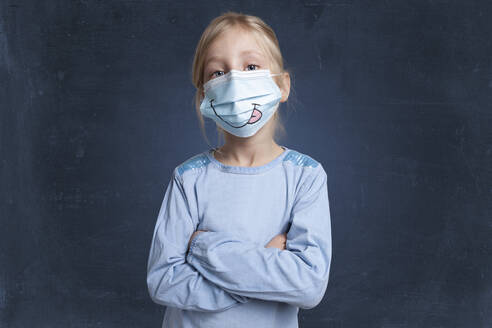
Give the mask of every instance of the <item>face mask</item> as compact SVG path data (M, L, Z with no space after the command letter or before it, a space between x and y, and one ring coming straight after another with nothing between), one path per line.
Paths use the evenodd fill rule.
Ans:
M203 116L207 117L213 120L228 132L239 137L249 137L255 134L273 115L278 106L282 95L280 90L271 77L282 74L271 74L268 69L246 71L232 70L226 74L210 80L204 84L204 92L205 96L200 106L200 110Z

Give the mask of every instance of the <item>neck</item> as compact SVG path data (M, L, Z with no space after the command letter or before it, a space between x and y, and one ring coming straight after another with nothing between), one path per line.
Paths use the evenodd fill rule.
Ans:
M225 141L224 145L218 148L214 153L215 158L225 164L237 166L259 166L267 163L281 154L284 150L274 140L272 136L259 134L259 132L266 132L264 131L260 131L252 137L246 138L237 137L228 133L225 133Z

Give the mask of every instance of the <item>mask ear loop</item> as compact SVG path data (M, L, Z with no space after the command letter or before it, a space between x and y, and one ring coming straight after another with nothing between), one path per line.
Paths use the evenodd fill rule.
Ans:
M279 73L275 74L270 74L270 76L275 76L282 75L282 73Z

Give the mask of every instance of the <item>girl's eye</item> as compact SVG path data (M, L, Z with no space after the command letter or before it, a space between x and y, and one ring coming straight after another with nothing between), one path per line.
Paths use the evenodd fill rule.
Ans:
M213 78L224 75L225 73L222 71L216 71L209 75ZM249 64L246 70L256 70L260 67L258 65L254 64Z
M258 65L254 64L249 64L247 67L249 70L254 70L258 69ZM248 68L252 68L250 67L255 67L257 68L250 69Z
M212 73L211 76L212 78L223 75L225 73L222 71L216 71ZM217 74L215 73L223 73L221 74L215 75Z

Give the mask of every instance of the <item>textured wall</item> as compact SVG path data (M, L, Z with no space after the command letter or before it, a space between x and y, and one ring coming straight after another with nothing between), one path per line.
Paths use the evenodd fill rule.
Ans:
M276 30L286 62L293 75L293 90L288 105L282 108L288 135L279 143L308 154L322 162L328 172L333 234L333 257L331 279L324 299L317 308L299 313L301 327L489 327L492 321L492 3L488 1L212 1L25 1L1 0L0 13L0 327L160 327L165 308L151 302L146 289L146 263L156 217L172 169L187 158L209 147L202 137L192 105L194 89L190 81L193 52L202 31L211 19L229 9L260 16ZM213 125L207 124L210 140L215 141Z

